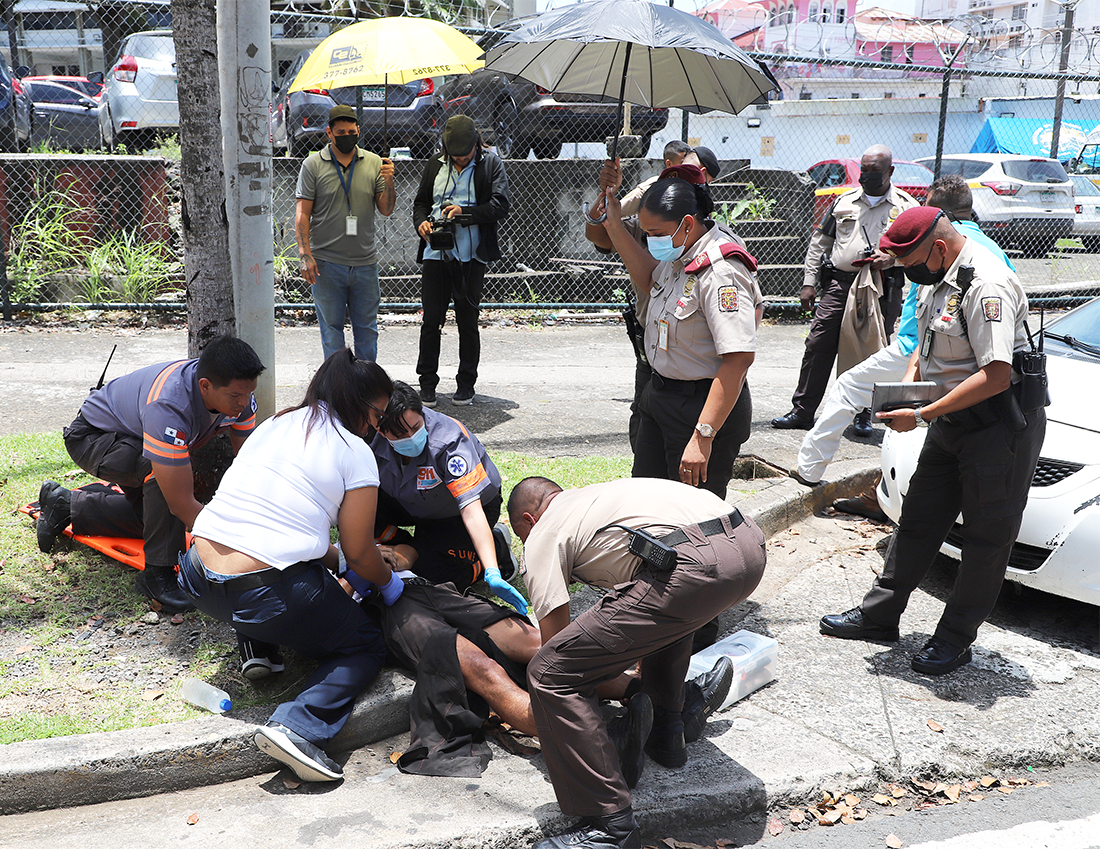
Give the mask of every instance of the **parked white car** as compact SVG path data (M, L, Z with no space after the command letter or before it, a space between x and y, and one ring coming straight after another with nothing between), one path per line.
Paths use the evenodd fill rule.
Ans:
M179 116L174 42L171 31L148 31L131 34L124 39L117 59L105 77L99 121L104 144L110 150L121 143L131 150L142 150L152 145L158 135L178 134Z
M1100 252L1100 189L1088 175L1070 175L1075 187L1075 219L1073 235L1082 240L1085 248L1091 252Z
M1006 578L1049 593L1100 606L1100 396L1090 388L1100 383L1100 297L1047 324L1045 343L1051 404L1047 409L1048 425L1020 530L1010 556ZM882 510L896 523L927 431L919 428L902 434L887 429L882 451L882 478L877 493ZM961 558L959 526L957 521L940 551L957 559Z
M940 175L959 174L967 181L972 192L974 217L984 232L1005 249L1015 247L1029 257L1044 257L1058 239L1072 237L1075 213L1073 184L1063 166L1057 160L1032 156L1007 154L967 153L942 156ZM930 168L934 166L934 156L916 160Z

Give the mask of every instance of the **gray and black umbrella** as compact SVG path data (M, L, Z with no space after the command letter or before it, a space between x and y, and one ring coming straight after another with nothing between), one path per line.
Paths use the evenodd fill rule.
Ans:
M675 107L698 113L714 110L736 113L778 86L769 70L738 48L713 25L690 14L642 0L596 0L545 12L505 37L483 55L487 67L522 78L549 90L618 100L621 114L623 102L649 107Z

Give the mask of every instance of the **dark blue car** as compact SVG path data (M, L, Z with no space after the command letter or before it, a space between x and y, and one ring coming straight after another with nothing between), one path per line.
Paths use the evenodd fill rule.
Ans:
M10 66L4 61L0 59L0 152L21 152L26 150L31 136L32 120L32 105L30 100L22 90L19 82L14 79Z

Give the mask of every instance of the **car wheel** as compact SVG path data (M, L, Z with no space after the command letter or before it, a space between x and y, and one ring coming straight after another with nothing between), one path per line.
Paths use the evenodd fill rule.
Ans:
M296 158L304 158L309 155L310 151L309 145L296 136L288 135L288 147L291 157Z
M0 149L4 152L18 152L18 139L13 116L11 125L7 127L0 127Z
M518 113L514 102L509 99L498 106L494 119L493 126L494 142L499 156L504 159L516 158L515 146L515 134L517 129ZM522 153L526 157L526 150Z
M1047 238L1020 239L1020 248L1022 253L1025 258L1041 258L1046 256L1054 246L1056 240Z
M540 140L533 143L535 155L538 159L554 159L558 157L561 151L561 142L556 140L550 141L544 140Z

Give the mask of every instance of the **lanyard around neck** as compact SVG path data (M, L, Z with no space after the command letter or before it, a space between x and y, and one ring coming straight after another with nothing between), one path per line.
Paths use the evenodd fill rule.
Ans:
M344 176L344 169L337 160L334 152L332 161L337 171L340 181L348 206L349 214L351 210L351 205L349 187L352 180L356 164L358 160L358 155L355 155L348 167L348 175L346 183Z

